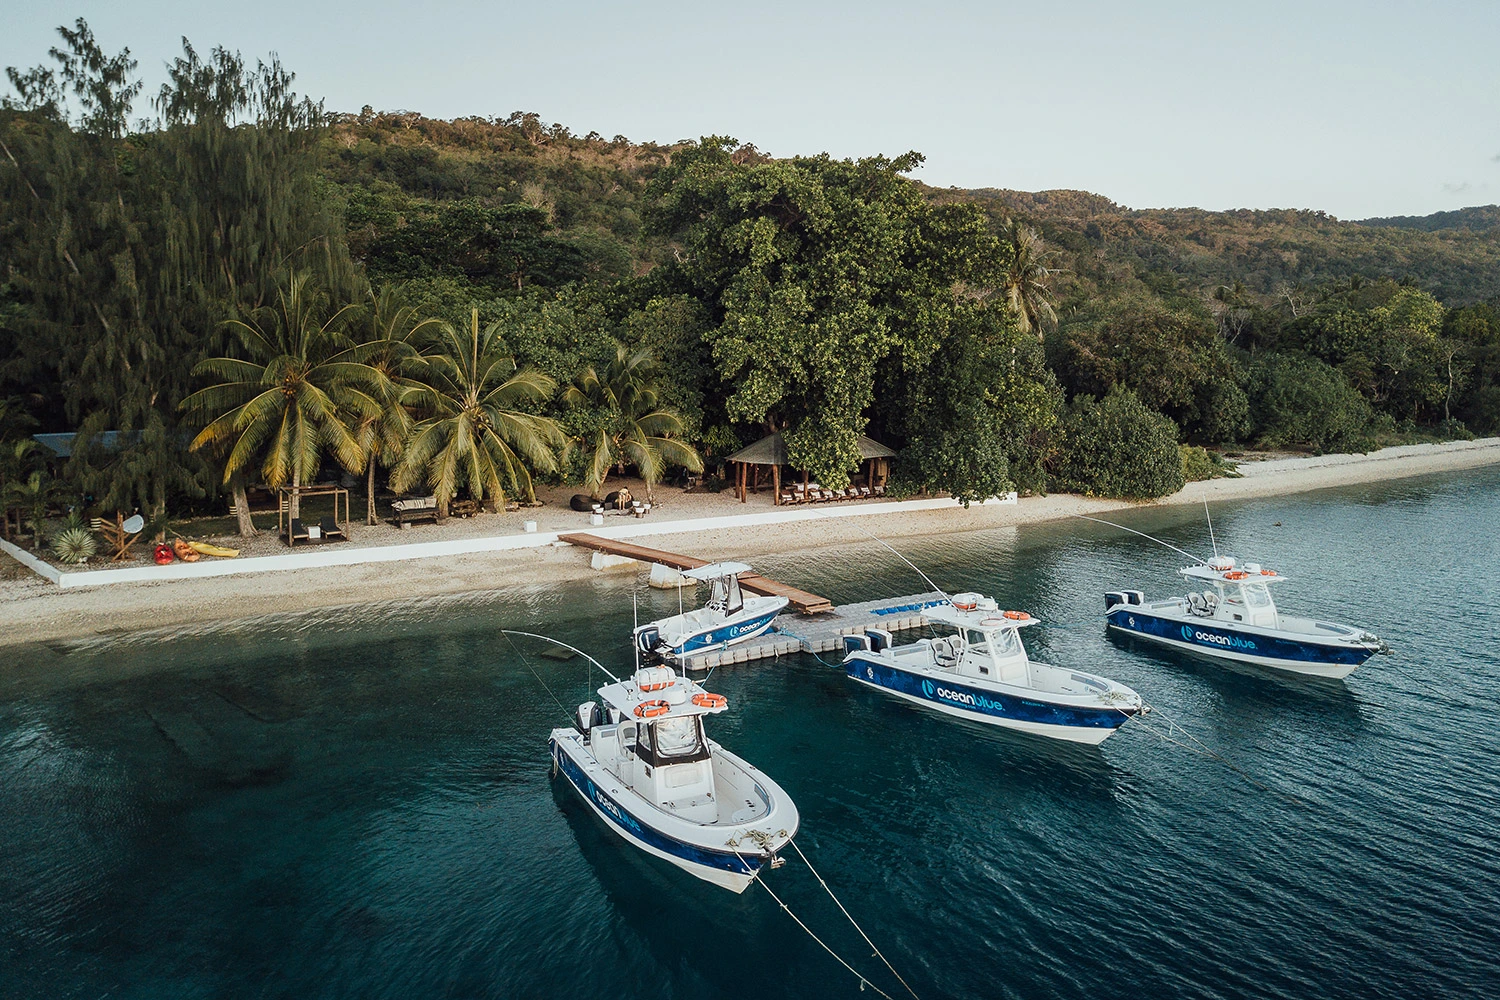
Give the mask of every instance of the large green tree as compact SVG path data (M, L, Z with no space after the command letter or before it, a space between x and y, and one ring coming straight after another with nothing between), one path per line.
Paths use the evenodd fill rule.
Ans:
M424 333L439 322L432 318L419 318L418 310L405 301L400 288L388 285L370 293L358 334L364 349L360 352L361 362L369 368L369 375L362 387L364 396L374 405L362 407L354 419L353 432L363 454L367 477L366 486L367 525L376 525L375 482L377 465L394 468L411 436L414 424L403 398L414 385L406 376L418 362L416 343Z
M616 354L601 374L590 366L564 394L564 401L568 406L588 411L589 426L578 441L587 452L584 481L597 498L612 466L634 464L647 487L648 499L668 466L676 465L700 472L704 466L698 452L680 438L684 428L682 416L661 404L661 394L656 384L657 363L650 351L617 345Z
M340 327L351 305L335 306L307 272L294 272L278 292L276 302L261 309L248 321L231 321L244 357L216 357L201 362L194 372L220 380L185 399L183 409L209 420L190 445L195 450L206 447L225 450L224 481L256 466L267 485L297 487L312 482L327 452L350 473L364 471L366 455L350 426L379 414L381 404L363 388L379 382L379 373L363 362L370 348L357 345ZM300 517L300 497L294 492L289 503L289 516Z
M776 161L736 154L734 140L714 136L678 152L651 185L650 230L681 243L669 270L710 312L709 341L723 386L728 418L750 424L784 427L790 461L829 485L845 485L859 463L858 438L867 424L878 364L899 346L913 357L929 356L942 339L962 280L976 280L1000 252L978 212L966 206L933 207L904 175L921 164L920 154L841 161L825 156Z
M506 350L499 322L481 327L477 306L464 329L444 323L412 374L415 384L404 397L420 420L391 479L396 489L403 490L422 480L432 490L443 510L459 489L466 487L474 498L497 508L508 494L522 494L534 501L533 470L552 472L567 441L555 420L528 409L546 402L556 390L556 381L534 368L521 369Z

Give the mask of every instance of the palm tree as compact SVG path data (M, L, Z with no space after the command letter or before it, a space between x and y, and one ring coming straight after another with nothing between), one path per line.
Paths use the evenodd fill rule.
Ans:
M509 490L535 500L531 469L553 471L566 440L555 420L519 409L526 403L541 403L553 395L557 382L537 369L519 369L513 357L505 353L498 322L481 329L476 306L467 329L461 330L443 322L431 348L421 356L421 367L413 370L413 385L402 398L421 418L391 478L396 489L403 490L422 478L433 491L443 511L461 485L496 509Z
M378 374L361 360L366 350L353 344L337 327L350 305L333 310L307 272L294 272L278 291L276 304L257 310L250 322L230 321L249 360L225 357L203 360L193 373L213 375L222 380L193 394L182 403L183 408L213 417L190 444L191 451L207 446L228 447L223 481L236 483L235 503L244 509L243 480L237 474L259 462L262 479L272 487L303 485L319 468L325 448L349 472L364 470L364 452L344 421L349 418L364 419L379 405L358 387L378 381ZM299 496L292 493L290 515L300 517Z
M367 524L377 524L374 496L376 468L380 463L391 469L399 459L412 432L413 422L402 398L413 385L404 375L418 358L413 341L420 332L439 321L430 318L417 321L415 308L402 302L399 287L384 285L378 293L372 290L367 308L363 360L377 376L364 387L366 395L377 404L378 410L368 411L354 424L353 433L364 456L367 475Z
M667 465L676 464L698 472L704 467L700 456L691 446L672 436L683 433L684 425L679 413L660 405L660 392L655 384L656 362L648 349L632 350L617 344L615 356L602 377L590 366L564 394L566 405L593 409L600 419L597 425L578 439L591 455L584 481L597 499L612 465L635 464L647 486L648 500Z
M1061 269L1049 266L1056 258L1056 252L1047 249L1043 240L1033 228L1010 219L1007 224L1006 238L1013 250L1002 279L1008 309L1023 333L1033 332L1042 340L1042 326L1056 324L1056 314L1050 288L1051 277Z

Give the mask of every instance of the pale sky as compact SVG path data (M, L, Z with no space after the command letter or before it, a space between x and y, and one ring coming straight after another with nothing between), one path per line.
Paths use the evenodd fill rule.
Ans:
M648 0L624 4L271 0L234 4L117 0L13 8L0 35L0 65L28 67L43 61L56 25L84 15L108 52L129 45L152 93L185 34L201 52L220 44L256 58L274 50L297 76L299 89L339 111L408 109L441 118L534 111L575 131L660 141L726 133L776 156L828 152L841 157L920 150L928 159L916 177L937 186L1088 189L1131 207L1312 208L1344 218L1412 214L1500 202L1500 0L1425 3L1337 2L1108 2L891 4L821 2L726 5Z

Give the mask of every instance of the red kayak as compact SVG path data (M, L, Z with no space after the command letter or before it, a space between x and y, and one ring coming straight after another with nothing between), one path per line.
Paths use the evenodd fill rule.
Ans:
M167 565L174 561L175 557L173 549L170 545L161 544L154 547L154 561L159 565Z

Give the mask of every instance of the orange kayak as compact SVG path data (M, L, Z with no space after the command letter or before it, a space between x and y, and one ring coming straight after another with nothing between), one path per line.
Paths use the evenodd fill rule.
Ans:
M172 542L172 549L177 558L185 562L195 562L199 560L200 556L185 540L178 538Z

